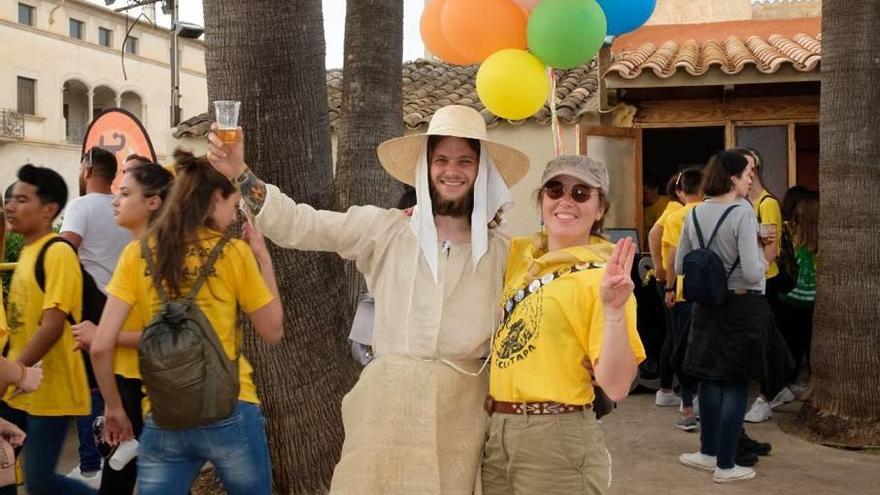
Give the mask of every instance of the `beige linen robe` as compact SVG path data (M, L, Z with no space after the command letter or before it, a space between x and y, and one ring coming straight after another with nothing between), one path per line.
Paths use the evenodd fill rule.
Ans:
M376 301L373 340L375 360L364 369L356 386L343 398L342 409L345 437L341 458L334 471L331 489L332 494L472 494L485 436L486 416L481 408L487 392L487 373L472 377L452 367L476 373L488 351L490 338L496 327L496 311L507 253L506 241L490 231L488 250L474 270L469 244L457 244L440 251L438 277L436 283L422 254L408 218L397 210L386 210L371 206L353 207L345 213L318 211L305 204L298 204L269 184L265 204L256 220L256 227L275 243L287 248L333 252L355 261Z

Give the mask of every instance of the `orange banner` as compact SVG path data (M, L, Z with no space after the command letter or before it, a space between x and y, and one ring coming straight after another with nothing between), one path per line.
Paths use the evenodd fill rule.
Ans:
M112 108L104 111L90 123L83 142L82 154L95 146L105 149L115 154L118 165L117 174L113 184L113 190L115 194L122 175L125 158L133 153L149 158L155 162L157 158L148 134L139 120L132 113L120 108Z

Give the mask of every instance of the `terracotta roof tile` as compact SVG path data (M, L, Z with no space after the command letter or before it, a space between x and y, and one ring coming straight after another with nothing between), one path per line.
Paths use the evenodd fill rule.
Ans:
M450 65L442 62L420 59L413 61L405 62L402 67L403 101L403 120L407 128L416 129L426 126L436 110L445 105L458 104L472 107L481 112L489 127L497 125L503 120L486 110L480 101L475 89L476 65L468 66ZM556 71L557 83L557 114L562 122L573 124L584 114L592 110L592 98L598 87L595 61L572 69ZM328 111L331 128L336 129L341 115L342 81L342 69L327 70ZM192 136L197 137L206 135L210 124L207 114L201 114L180 123L174 133L174 137ZM551 113L548 103L540 111L528 119L508 122L514 124L520 124L527 121L534 121L545 125L550 123Z
M779 21L744 21L696 25L650 26L637 31L638 36L615 41L612 56L612 63L604 75L615 74L626 79L635 79L648 69L660 78L669 78L681 70L693 76L701 76L714 67L726 74L734 75L751 65L764 74L774 73L784 66L790 66L801 72L818 71L821 58L821 43L820 24L818 18L809 18L790 23ZM815 29L815 35L790 32L793 27ZM759 34L744 35L751 26ZM694 34L693 38L683 38L688 34ZM774 29L779 32L770 34Z

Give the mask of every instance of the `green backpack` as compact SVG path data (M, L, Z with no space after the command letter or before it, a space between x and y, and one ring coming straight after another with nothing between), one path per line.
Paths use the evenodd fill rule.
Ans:
M238 400L239 392L238 353L233 361L228 358L217 335L209 321L195 302L196 296L229 238L225 234L214 247L187 296L183 298L169 299L163 285L156 275L158 271L150 249L145 240L141 242L142 255L145 259L161 303L160 311L145 327L139 345L139 365L142 379L151 402L153 420L160 428L172 430L186 429L213 423L232 415Z

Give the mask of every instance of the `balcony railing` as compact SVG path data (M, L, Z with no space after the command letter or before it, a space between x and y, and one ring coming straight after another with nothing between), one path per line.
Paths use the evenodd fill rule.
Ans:
M0 108L0 138L24 139L24 117L21 113L8 109Z

